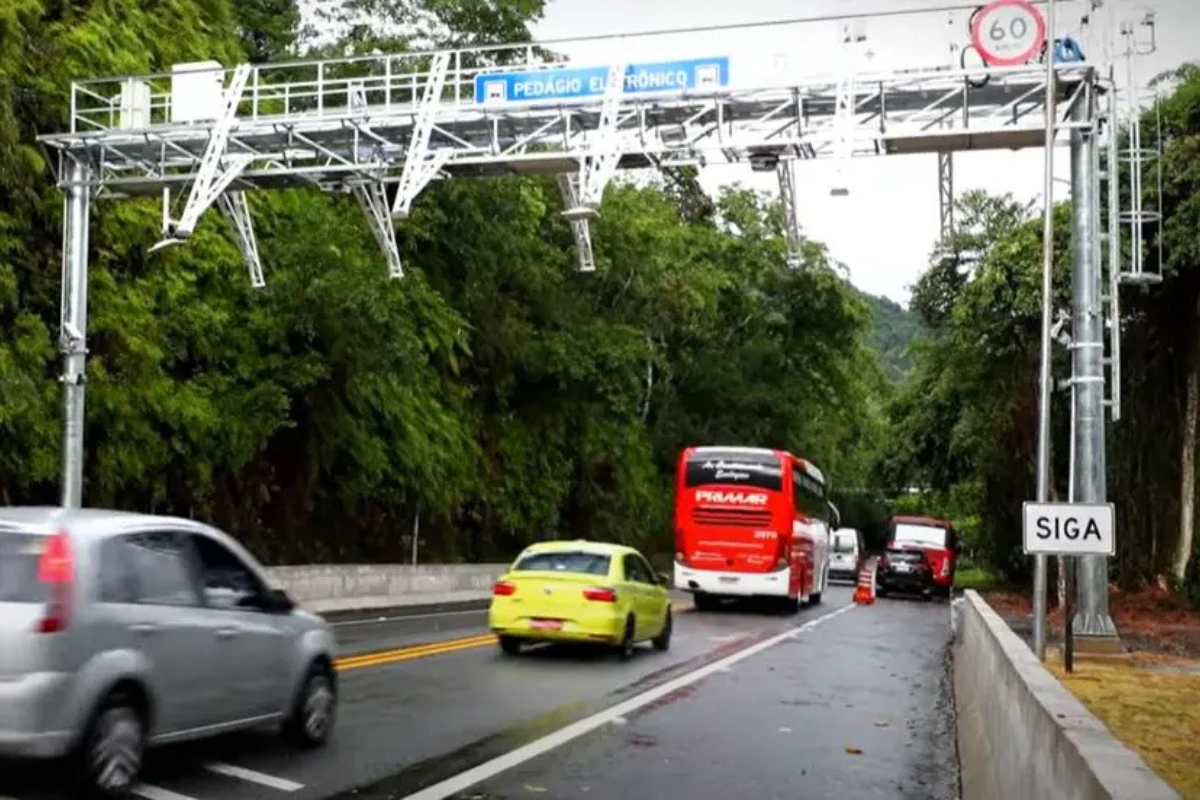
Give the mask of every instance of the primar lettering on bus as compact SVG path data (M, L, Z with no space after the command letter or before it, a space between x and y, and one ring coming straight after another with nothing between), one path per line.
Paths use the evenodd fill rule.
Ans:
M695 490L695 500L700 503L737 504L763 506L768 504L769 496L764 493L756 493L732 491L704 490Z
M1026 502L1023 507L1023 530L1024 552L1028 554L1065 555L1115 555L1115 513L1112 503L1091 504Z

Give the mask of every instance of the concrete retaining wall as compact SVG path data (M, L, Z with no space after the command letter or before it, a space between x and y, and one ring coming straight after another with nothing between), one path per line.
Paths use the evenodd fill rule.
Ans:
M954 605L954 675L963 800L1181 800L1177 792L1155 775L1137 754L1114 738L1097 718L1040 664L1030 649L974 590Z
M384 564L380 565L310 565L273 567L268 570L274 580L302 607L318 613L353 610L364 610L401 606L460 602L488 599L493 582L507 569L507 564L411 565Z

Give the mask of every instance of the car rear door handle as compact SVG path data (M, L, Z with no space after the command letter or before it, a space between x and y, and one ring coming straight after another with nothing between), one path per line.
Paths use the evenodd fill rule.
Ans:
M239 634L237 628L227 627L216 630L218 639L230 639L235 637Z
M160 629L156 624L150 623L137 623L130 625L130 629L133 633L141 635L147 635L155 633Z

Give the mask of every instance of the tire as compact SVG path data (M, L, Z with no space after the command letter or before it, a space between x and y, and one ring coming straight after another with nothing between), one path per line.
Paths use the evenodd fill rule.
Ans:
M141 774L145 747L147 720L140 704L128 692L117 690L105 697L90 720L81 739L77 756L80 765L79 780L80 796L99 800L115 800L129 797Z
M780 599L778 608L780 613L785 616L792 616L800 612L801 600L798 596L794 598L790 597L784 597Z
M811 594L809 598L810 605L817 605L821 604L823 592L827 585L828 577L828 573L824 572L822 576L822 580L818 591Z
M337 692L333 676L328 666L320 662L314 662L309 668L302 684L295 697L282 731L285 739L294 745L308 749L315 749L327 743L335 723L337 707Z
M673 627L673 615L670 607L668 605L664 626L657 637L652 642L654 648L664 653L669 650Z
M626 621L625 628L622 640L618 647L618 654L621 661L628 661L632 659L634 654L636 625L635 619L631 614Z
M499 636L499 646L504 654L510 656L516 656L520 654L521 648L521 643L519 639L509 636Z
M712 596L705 593L696 593L693 600L695 610L699 612L706 612L715 610L718 601Z

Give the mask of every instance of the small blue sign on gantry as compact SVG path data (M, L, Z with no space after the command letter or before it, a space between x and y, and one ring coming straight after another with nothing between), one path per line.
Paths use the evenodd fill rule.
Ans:
M603 96L608 79L609 66L582 68L555 67L551 69L485 73L475 76L474 94L476 104L524 104L578 100ZM729 57L717 57L682 61L630 65L626 68L624 90L626 94L664 93L723 88L729 85Z

